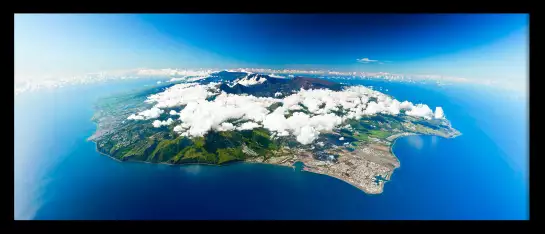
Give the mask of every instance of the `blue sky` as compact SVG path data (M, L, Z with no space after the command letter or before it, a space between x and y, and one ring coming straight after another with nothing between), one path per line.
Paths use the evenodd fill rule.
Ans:
M470 79L490 79L499 81L526 82L528 65L528 14L433 14L421 15L405 14L325 15L305 14L301 15L279 14L159 14L121 15L101 14L56 14L34 15L15 15L15 68L16 76L72 75L90 72L140 68L227 68L244 67L326 69L349 71L387 72L409 74L429 74L462 77ZM361 63L356 60L366 57L377 62Z

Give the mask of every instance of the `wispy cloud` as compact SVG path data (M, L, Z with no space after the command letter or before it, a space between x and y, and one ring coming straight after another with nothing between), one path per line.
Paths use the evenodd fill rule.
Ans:
M358 62L363 63L375 63L380 61L377 60L372 60L368 58L360 58L362 59L357 59Z
M380 65L387 63L391 63L391 61L381 60L374 60L367 58L360 58L362 59L357 59L356 58L357 62L366 64L371 63L382 64Z

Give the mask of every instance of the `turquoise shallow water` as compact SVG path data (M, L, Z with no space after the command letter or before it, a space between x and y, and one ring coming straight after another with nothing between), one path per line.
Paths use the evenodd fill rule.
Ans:
M148 80L118 82L60 89L54 92L46 92L17 96L15 104L15 153L14 157L15 207L14 214L16 219L528 219L528 148L526 104L524 100L510 98L503 92L465 87L440 87L433 85L407 84L373 81L359 81L364 84L383 87L383 91L401 100L426 103L431 107L442 106L453 125L464 134L453 140L430 136L412 136L398 139L392 150L400 159L401 165L386 184L384 194L368 195L337 179L278 166L240 163L222 167L201 165L175 166L138 163L119 163L96 152L94 143L86 141L96 128L90 120L93 113L92 104L100 95L156 83Z

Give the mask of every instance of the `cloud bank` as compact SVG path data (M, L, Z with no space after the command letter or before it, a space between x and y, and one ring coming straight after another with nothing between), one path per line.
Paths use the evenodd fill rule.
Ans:
M203 136L210 131L250 130L256 128L263 127L272 132L272 137L294 136L296 140L302 144L309 144L318 138L320 133L329 132L339 127L345 121L351 119L358 119L364 116L379 114L396 115L402 114L427 119L444 119L444 113L441 107L436 107L434 113L426 104L416 104L406 101L401 102L391 97L363 86L354 86L348 87L341 91L335 91L323 89L309 90L302 90L282 98L260 97L245 95L228 94L217 89L218 83L203 85L195 83L176 84L163 92L148 96L146 102L155 104L151 109L131 115L128 119L134 120L158 118L166 109L175 107L186 106L179 113L173 110L168 113L172 116L179 115L178 119L182 122L174 127L174 131L183 136L192 137ZM152 126L157 127L173 124L174 120L170 118L165 121L155 120ZM275 103L282 103L282 105L271 112L268 107ZM214 96L213 100L208 99Z
M199 85L196 83L184 83L175 85L167 89L163 92L152 95L147 98L146 103L158 103L154 106L157 108L166 108L185 105L194 102L201 100L204 100L209 97L214 95L218 92L217 83L211 83L207 85Z
M145 76L208 76L211 72L212 71L206 70L187 70L173 69L167 68L165 69L140 69L136 71L136 75Z

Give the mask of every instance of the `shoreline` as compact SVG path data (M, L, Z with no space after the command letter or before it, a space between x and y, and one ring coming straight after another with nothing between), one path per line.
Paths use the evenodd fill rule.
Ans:
M312 173L318 175L322 175L331 177L337 179L354 187L363 192L367 195L378 195L383 193L386 183L390 181L391 176L394 174L395 170L401 167L401 162L398 156L393 152L393 148L398 139L405 137L422 135L425 136L438 136L438 135L429 134L411 133L401 133L394 136L389 146L389 152L399 161L399 166L393 168L391 172L387 174L385 178L380 185L380 192L376 193L367 191L360 186L337 176L327 173L320 173L308 170L306 165L304 165L300 172L307 172ZM188 163L176 164L161 162L153 162L133 160L122 161L98 150L98 144L91 140L95 145L95 151L102 155L104 155L120 163L130 162L135 163L158 164L166 165L171 166L202 165L211 166L227 166L231 164L241 163L250 164L260 164L287 167L291 168L295 170L295 166L293 165L288 166L288 165L279 164L263 162L251 161L237 161L229 162L223 165L219 164L201 163ZM438 137L446 138L444 139L454 138L462 135L459 131L458 134L447 138L440 136ZM295 162L301 162L300 160Z
M396 156L393 151L393 148L398 139L405 137L414 136L437 136L442 138L449 139L458 137L462 135L462 133L458 132L458 134L453 136L447 137L431 134L414 133L410 133L406 132L408 133L402 133L397 135L393 135L391 136L396 136L392 138L390 146L390 153L399 160L399 157Z
M380 188L381 188L379 193L375 193L369 192L364 189L358 185L357 185L331 174L325 173L319 173L311 171L305 169L306 166L303 167L302 171L308 172L320 175L323 175L335 178L353 186L357 188L361 191L368 195L378 195L383 193L386 183L390 181L391 176L394 174L395 170L401 167L401 162L398 156L393 152L393 148L397 140L405 137L416 136L438 136L447 139L453 138L463 135L459 131L458 134L450 137L445 137L437 135L432 134L428 134L412 133L407 132L396 135L391 135L394 136L389 147L389 152L399 161L399 166L395 167L391 172L387 174L385 178L387 180L382 180L382 183L380 183Z
M380 192L377 193L369 192L364 189L358 185L354 184L343 179L337 176L326 173L319 173L307 170L303 168L302 171L305 172L313 173L314 174L328 176L337 179L354 187L361 191L367 195L378 195L383 193L384 184L383 182L380 186L381 188Z
M158 162L158 163L143 161L138 161L134 160L130 161L122 161L107 154L98 151L98 147L95 142L95 151L102 155L104 155L111 159L115 160L116 162L123 163L129 162L132 163L159 164L171 166L185 166L194 165L217 166L227 166L225 165L212 164L204 163L188 163L178 164L164 163ZM361 187L336 176L330 174L313 172L314 171L309 171L305 169L306 165L302 167L301 172L311 173L316 175L320 175L327 176L337 179L354 187L368 195L377 195L382 193L383 189L382 188L380 193L370 193L365 190ZM235 161L227 164L257 164L284 167L295 169L295 166L291 166L279 164L269 163L264 162L246 161ZM384 188L384 183L382 183L381 187ZM301 161L296 161L299 162Z
M137 163L154 164L158 164L171 166L175 166L196 165L217 166L221 167L222 166L227 166L230 164L240 163L255 164L263 164L280 166L287 167L292 167L293 169L293 166L287 166L278 164L274 164L261 162L238 161L235 161L229 162L225 164L220 164L200 163L187 163L175 164L163 162L152 162L135 160L131 160L123 161L113 157L107 154L100 152L96 143L94 141L95 147L95 151L100 154L106 156L111 159L115 160L116 162L123 163Z

